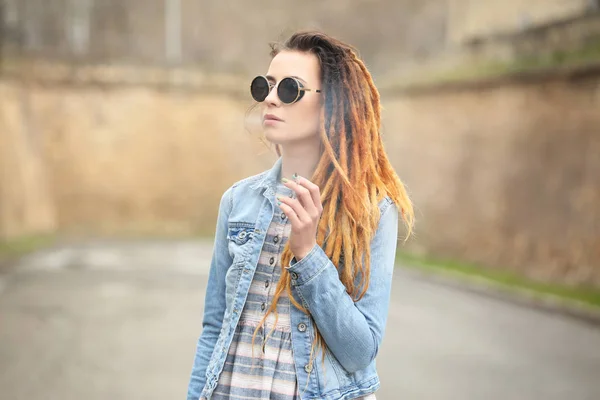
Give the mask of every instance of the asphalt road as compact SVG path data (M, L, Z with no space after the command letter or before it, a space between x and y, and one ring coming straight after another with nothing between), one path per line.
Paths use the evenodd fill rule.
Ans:
M197 338L200 333L204 290L207 281L212 242L149 241L145 242L99 242L59 247L30 256L11 269L0 272L0 400L44 399L49 400L184 399ZM520 306L494 298L438 284L409 273L399 266L394 278L393 296L384 343L377 360L382 386L377 393L379 400L404 399L434 400L441 399L543 399L600 400L600 328L577 320Z

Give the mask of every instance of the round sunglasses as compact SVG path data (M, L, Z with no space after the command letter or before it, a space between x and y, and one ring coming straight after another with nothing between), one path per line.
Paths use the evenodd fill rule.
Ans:
M274 86L277 86L277 94L280 100L285 104L293 104L301 99L306 91L312 91L313 89L304 88L298 79L291 77L285 77L276 85L272 85L270 81L264 76L257 76L252 81L250 88L251 95L255 101L260 102L264 101ZM320 94L321 90L314 90L316 92Z

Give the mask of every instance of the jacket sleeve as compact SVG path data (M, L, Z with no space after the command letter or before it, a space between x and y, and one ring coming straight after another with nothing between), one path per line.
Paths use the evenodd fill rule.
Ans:
M381 215L377 230L371 242L370 269L370 282L367 292L358 302L354 301L339 278L337 269L319 245L315 245L308 255L299 261L292 259L288 268L291 274L293 288L303 305L307 307L319 331L331 352L348 372L352 373L365 368L375 359L384 334L389 305L396 248L398 237L398 225L399 215L397 205L387 198L381 210Z
M228 250L227 235L227 223L232 205L232 188L228 188L223 194L220 203L217 220L214 244L204 304L204 314L201 334L197 343L196 352L188 387L187 400L198 400L206 381L206 370L220 332L226 305L225 294L225 277L227 270L232 263L231 257Z

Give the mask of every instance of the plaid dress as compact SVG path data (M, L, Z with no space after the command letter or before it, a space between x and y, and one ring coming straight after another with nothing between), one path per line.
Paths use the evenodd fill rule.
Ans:
M296 378L292 349L292 342L290 316L290 302L284 290L277 304L277 322L274 313L270 313L264 325L258 332L252 349L252 337L257 326L271 305L281 270L280 257L291 230L291 224L281 209L276 205L275 213L267 232L254 277L227 356L224 367L212 397L216 400L230 399L251 400L300 400L300 391ZM278 182L276 195L293 196L293 191L282 184ZM375 394L371 394L357 399L361 400L376 400Z

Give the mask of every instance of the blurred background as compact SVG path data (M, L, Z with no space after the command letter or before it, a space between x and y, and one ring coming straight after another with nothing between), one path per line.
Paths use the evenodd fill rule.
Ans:
M233 182L271 167L277 156L262 141L247 112L252 103L248 89L251 78L269 69L269 42L283 40L297 29L319 29L357 46L382 94L384 143L392 163L407 186L416 208L416 235L398 250L399 276L383 362L381 399L503 398L600 398L600 335L597 330L600 306L600 0L354 0L342 1L46 0L0 0L0 399L19 399L42 395L51 398L183 398L201 324L203 294L220 196ZM422 333L447 332L441 343ZM407 378L398 381L395 370Z

